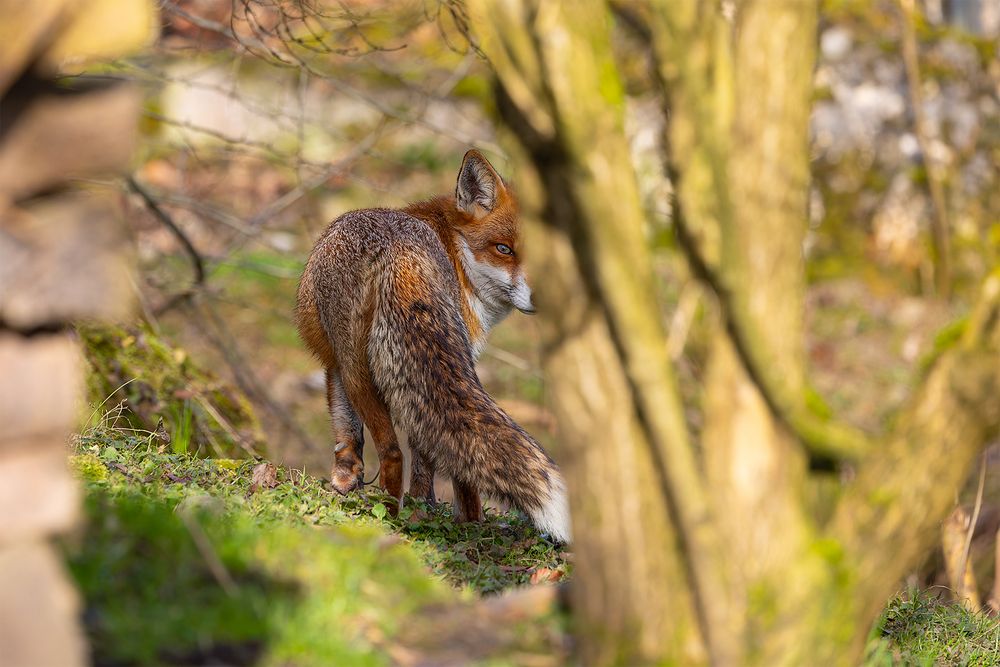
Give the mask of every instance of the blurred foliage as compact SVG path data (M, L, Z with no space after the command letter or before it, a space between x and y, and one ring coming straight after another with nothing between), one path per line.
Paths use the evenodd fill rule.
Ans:
M139 664L384 665L388 659L365 639L365 634L392 632L404 617L421 605L450 599L444 586L427 577L411 549L385 540L385 535L375 529L346 526L321 532L253 517L233 507L213 504L210 498L186 495L187 503L169 489L157 494L113 484L119 473L109 482L89 482L84 540L70 549L70 570L80 586L87 605L85 621L98 664Z
M897 1L824 0L821 7L821 52L815 97L813 178L815 190L807 268L811 282L860 275L878 289L892 288L905 293L928 293L930 203L928 199L926 158L915 148L913 110L900 54L902 15ZM995 93L1000 74L1000 53L996 39L973 35L949 23L932 23L925 14L917 14L917 33L924 116L928 118L933 159L944 171L946 207L953 239L952 257L959 290L978 282L997 259L999 246L991 238L1000 216L1000 116Z

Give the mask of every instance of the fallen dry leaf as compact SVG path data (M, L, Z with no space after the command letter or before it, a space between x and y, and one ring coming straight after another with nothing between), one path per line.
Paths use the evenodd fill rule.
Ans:
M539 566L532 574L530 578L530 584L535 585L545 583L553 583L561 579L564 573L561 571Z
M277 468L272 464L264 462L257 465L253 468L250 488L248 494L252 494L261 488L273 488L277 486Z

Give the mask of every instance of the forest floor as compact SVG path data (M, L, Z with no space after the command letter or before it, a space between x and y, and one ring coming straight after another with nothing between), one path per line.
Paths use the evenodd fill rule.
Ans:
M463 665L476 664L558 665L565 662L569 645L555 583L571 571L571 556L516 513L489 512L482 524L456 524L446 503L433 506L407 499L396 518L387 512L386 498L376 487L344 497L332 492L323 480L252 459L205 458L176 452L156 434L127 427L116 410L108 418L75 438L71 465L85 488L85 526L64 544L70 569L84 597L84 620L97 664ZM523 585L523 592L494 595Z
M252 459L205 458L178 451L166 437L125 426L115 411L74 439L71 465L85 488L85 520L82 529L64 543L68 564L85 600L84 620L97 665L161 664L292 665L565 665L572 649L569 621L562 608L567 586L572 586L572 554L536 531L520 514L490 512L482 524L454 524L447 502L433 507L407 499L396 518L386 511L386 497L374 488L342 498L316 477ZM914 591L892 600L871 635L865 661L867 666L912 665L1000 665L1000 627L996 620Z

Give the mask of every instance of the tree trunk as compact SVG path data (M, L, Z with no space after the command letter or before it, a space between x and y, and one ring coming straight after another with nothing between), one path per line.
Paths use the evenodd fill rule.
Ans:
M706 578L691 571L710 562L711 554L696 565L675 547L681 534L690 535L706 553L715 547L703 529L712 525L692 515L708 516L706 493L697 472L665 348L645 237L645 227L623 130L623 94L611 55L606 11L598 4L540 3L536 6L471 2L481 34L501 74L500 110L533 170L518 172L517 181L525 216L548 224L530 226L527 247L546 249L528 257L537 280L536 295L541 308L555 316L544 319L546 377L567 450L563 455L574 508L575 549L582 585L574 591L582 656L591 664L634 664L667 656L681 662L703 661L704 609L686 582ZM591 89L598 80L597 93L587 101L577 96L580 86ZM666 473L661 462L668 455L675 466ZM687 507L677 510L679 494L685 494ZM546 34L544 45L533 38L534 34Z
M476 37L496 72L498 108L518 171L516 178L528 227L526 245L544 327L544 371L559 426L571 502L578 567L572 594L581 658L585 664L677 663L782 665L855 663L873 619L922 549L931 543L953 492L1000 419L995 393L1000 383L1000 276L989 280L961 347L944 354L883 447L807 410L803 345L803 243L808 195L808 125L817 14L814 0L739 1L728 19L714 3L680 0L613 6L648 42L670 117L669 164L679 196L675 215L680 243L697 274L718 294L720 317L702 390L706 426L698 449L688 433L667 347L640 202L623 127L623 91L611 50L609 14L600 4L533 0L469 0ZM856 466L857 477L818 511L810 499L821 476L847 461Z

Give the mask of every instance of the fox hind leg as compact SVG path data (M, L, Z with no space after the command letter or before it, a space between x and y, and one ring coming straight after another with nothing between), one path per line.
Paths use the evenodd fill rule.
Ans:
M344 388L350 401L371 433L379 456L379 475L381 487L397 501L388 508L394 515L398 510L398 502L402 497L402 454L388 409L372 383L368 371L344 373Z
M481 522L483 519L483 511L481 499L478 489L470 485L462 483L457 480L453 479L454 505L455 520L460 523L467 522Z
M326 372L327 402L332 422L335 440L334 455L335 459L331 471L331 483L334 489L343 495L363 486L363 450L364 438L361 420L347 397L339 371L333 367L327 367Z
M436 504L436 498L434 488L435 467L416 447L412 434L410 437L411 467L409 496L425 501L432 506Z

